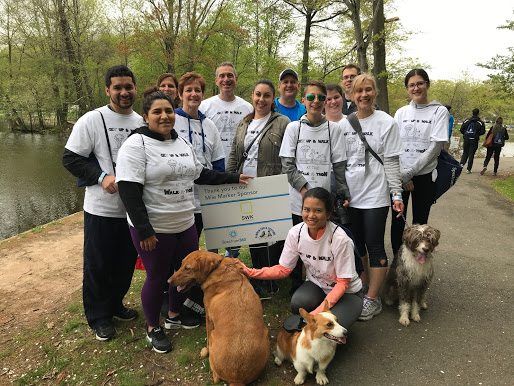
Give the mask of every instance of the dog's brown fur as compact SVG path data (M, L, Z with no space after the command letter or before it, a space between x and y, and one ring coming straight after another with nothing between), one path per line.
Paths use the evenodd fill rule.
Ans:
M269 355L269 346L268 331L264 323L262 306L260 300L235 259L225 258L217 254L201 250L190 253L183 261L181 267L170 279L170 284L178 286L189 286L195 283L200 284L204 293L204 302L206 313L207 347L202 348L201 356L205 358L208 354L214 383L224 380L232 385L244 385L256 379L264 369Z

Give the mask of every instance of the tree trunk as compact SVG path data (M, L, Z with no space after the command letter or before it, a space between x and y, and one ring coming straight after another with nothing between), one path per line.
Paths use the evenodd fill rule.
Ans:
M373 8L376 13L374 16L375 22L373 36L374 36L373 43L373 53L374 61L373 74L376 80L377 88L379 91L377 98L377 104L382 111L389 113L388 88L388 76L386 68L386 58L385 35L384 25L385 21L384 14L384 7L383 0L373 0Z
M310 11L311 10L307 10L306 19L305 29L304 33L303 52L302 62L301 77L301 94L303 94L304 86L308 81L308 72L309 66L308 66L310 46L310 40L312 21L312 15Z
M76 95L79 107L79 114L82 115L87 111L87 107L86 103L87 97L83 91L82 84L82 78L80 68L75 51L72 44L70 28L69 22L66 14L65 3L68 0L57 0L57 9L59 22L67 59L70 64L70 68L72 73L73 81L77 95Z

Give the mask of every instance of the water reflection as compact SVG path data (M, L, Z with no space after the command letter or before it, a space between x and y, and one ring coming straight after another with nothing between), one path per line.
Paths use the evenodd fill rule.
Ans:
M75 180L62 166L61 159L64 145L67 138L59 135L37 135L0 132L0 239L6 238L34 227L75 212L81 210L83 199L83 190L75 187Z

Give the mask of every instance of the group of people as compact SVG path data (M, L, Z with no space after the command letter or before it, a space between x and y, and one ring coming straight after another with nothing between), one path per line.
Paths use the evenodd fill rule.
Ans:
M194 328L200 324L198 317L184 311L182 294L165 282L188 253L198 248L203 222L195 184L247 183L252 178L287 173L293 225L284 242L250 245L252 269L240 264L263 299L279 290L274 281L291 275L291 311L297 314L300 307L316 314L325 299L345 329L357 320L369 320L381 312L380 288L385 278L388 262L384 241L386 221L391 207L391 241L394 255L399 251L408 203L412 196L413 223L426 224L433 201L437 156L448 139L448 109L428 98L430 79L424 69L413 69L405 76L405 87L411 103L399 109L393 117L377 109L376 98L378 91L373 77L352 64L343 67L340 85L312 81L305 85L300 101L296 99L299 89L298 73L291 69L281 71L278 81L278 96L273 82L265 79L257 81L253 88L250 103L235 95L237 74L233 64L226 62L216 67L215 80L220 93L204 100L205 79L197 72L188 72L178 79L170 73L161 75L154 86L145 90L141 116L132 109L137 88L134 74L125 66L112 67L106 72L105 83L109 104L86 114L77 121L65 147L62 163L71 173L87 182L84 204L84 256L83 301L87 321L99 340L110 340L115 334L113 319L130 320L137 318L137 312L124 306L122 301L130 285L137 254L142 258L147 274L141 296L146 325L146 338L156 352L170 352L172 345L160 324L160 308L167 288L168 311L164 318L164 328ZM226 251L227 256L237 257L238 247Z

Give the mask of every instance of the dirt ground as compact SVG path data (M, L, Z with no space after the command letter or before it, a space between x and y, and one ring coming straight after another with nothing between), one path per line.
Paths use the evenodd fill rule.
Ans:
M13 325L22 326L28 326L47 318L60 306L69 300L71 294L81 287L82 271L83 214L80 212L59 220L0 242L0 331Z

